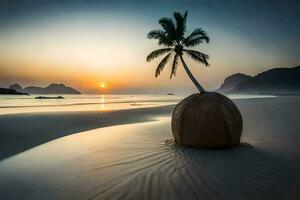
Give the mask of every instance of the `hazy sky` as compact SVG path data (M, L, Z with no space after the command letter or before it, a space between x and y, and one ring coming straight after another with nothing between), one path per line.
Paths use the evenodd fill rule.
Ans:
M291 1L286 0L276 1L251 0L247 1L211 0L164 0L156 1L86 0L0 0L0 86L5 87L16 82L24 86L33 85L45 86L52 82L63 83L73 86L83 92L101 92L100 83L104 81L107 85L106 91L114 93L144 93L187 92L197 91L180 66L176 77L170 80L170 65L166 66L160 77L155 78L154 73L159 59L147 64L144 57L158 46L156 41L147 40L146 35L150 30L160 28L157 22L160 17L171 17L174 11L189 11L187 33L191 32L195 27L201 27L206 30L211 39L209 44L200 45L197 49L210 55L209 62L212 66L208 68L187 58L187 62L197 79L208 89L214 89L218 87L227 75L239 72L254 75L265 70L275 67L287 67L300 65L300 1Z

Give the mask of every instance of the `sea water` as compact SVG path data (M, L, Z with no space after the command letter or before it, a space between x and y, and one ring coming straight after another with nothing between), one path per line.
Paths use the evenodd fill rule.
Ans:
M0 95L0 114L26 113L35 112L43 112L76 111L98 111L126 109L131 109L141 107L146 107L161 106L166 105L175 104L184 98L186 96L170 95L140 95L135 94L129 95L113 95L109 94L99 95L92 94L70 95L52 94L54 95L43 95L41 96L52 97L62 96L65 99L36 99L35 97L42 95ZM264 98L273 97L275 96L257 95L229 95L229 98L235 99L254 98Z

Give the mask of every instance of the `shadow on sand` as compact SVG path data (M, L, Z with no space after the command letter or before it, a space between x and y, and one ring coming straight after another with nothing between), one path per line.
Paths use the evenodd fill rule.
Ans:
M1 160L16 154L52 140L72 134L98 128L124 124L137 123L152 121L154 117L165 116L170 116L172 111L173 106L160 106L162 107L146 108L140 108L127 110L111 111L78 112L59 112L15 114L7 115L0 115L0 125L1 129L0 134L0 160Z

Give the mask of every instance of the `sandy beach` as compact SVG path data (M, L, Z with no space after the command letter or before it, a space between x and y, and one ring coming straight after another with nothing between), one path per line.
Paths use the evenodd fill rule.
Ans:
M109 111L29 113L0 115L0 150L0 199L137 199L288 199L300 199L300 147L298 143L300 139L300 102L300 96L283 96L285 97L233 100L242 112L244 123L242 141L248 143L252 146L244 145L234 149L216 150L210 150L180 147L172 142L164 142L173 137L170 129L170 117L173 105L166 106Z
M0 200L300 200L300 51L299 38L300 0L218 1L196 0L153 0L149 1L127 0L67 0L5 0L0 2Z

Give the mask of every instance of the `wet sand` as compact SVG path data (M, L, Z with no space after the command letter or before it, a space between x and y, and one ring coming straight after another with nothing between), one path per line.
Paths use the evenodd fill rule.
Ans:
M85 125L85 131L71 135L66 131L56 139L16 155L0 161L0 199L299 199L300 193L300 127L300 98L295 96L264 99L235 100L242 113L244 121L243 141L250 143L252 147L241 147L233 149L221 150L209 150L180 147L171 142L166 144L165 140L172 138L170 130L170 113L173 106L130 111L132 116L136 112L140 113L138 118L131 121L127 110L123 116L115 113L119 118L130 124L116 123L106 125L111 127L97 128L102 125ZM83 120L78 112L78 121L70 121L69 128L67 121L60 125L62 132L77 124ZM38 120L50 122L55 119L58 115L52 118L44 112L45 118L38 117L33 121L31 116L21 116L29 117L31 122ZM93 114L88 121L102 113ZM100 117L93 124L101 122ZM65 115L61 120L68 119ZM27 129L33 128L27 124ZM71 115L76 113L67 113Z
M14 114L0 115L0 126L1 130L0 133L0 160L16 154L36 146L61 137L80 132L97 128L124 124L145 122L154 120L153 117L162 116L170 116L172 112L173 106L164 106L148 108L140 108L124 110L106 111L91 111L69 112L39 112Z

